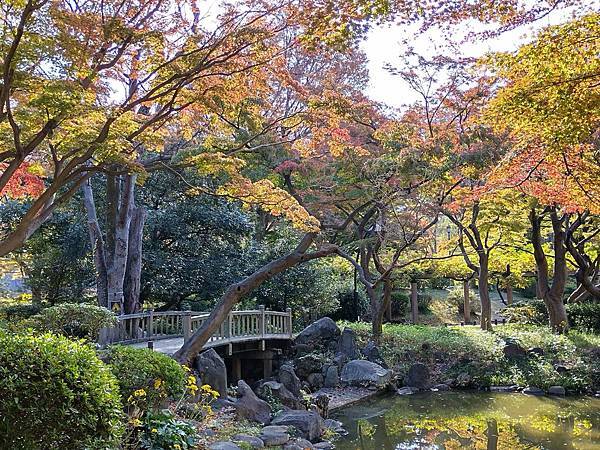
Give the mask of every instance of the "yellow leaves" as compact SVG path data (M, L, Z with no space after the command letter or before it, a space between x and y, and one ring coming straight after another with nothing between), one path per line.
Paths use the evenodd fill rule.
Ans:
M317 231L321 228L319 221L308 213L296 200L292 195L282 189L277 187L269 180L264 179L254 182L248 179L240 177L236 180L225 185L218 189L217 194L232 197L240 201L247 207L254 205L259 206L274 216L279 217L284 217L289 220L294 227L303 231Z
M200 176L212 176L220 174L225 174L233 177L237 177L246 164L244 161L238 158L226 155L221 152L204 152L187 158L186 157L186 162L194 166Z

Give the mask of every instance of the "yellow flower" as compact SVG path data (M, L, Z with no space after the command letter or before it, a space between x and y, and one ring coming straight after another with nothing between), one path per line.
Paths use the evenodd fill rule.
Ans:
M134 392L134 397L142 397L146 396L146 391L143 389L139 389L135 391Z
M174 444L174 449L176 450L180 450L181 448L182 447L178 444Z
M184 365L182 365L183 369L187 372L190 372L191 370L188 366Z
M156 428L152 428L151 431L153 433L157 433L158 430Z
M158 390L162 385L163 384L162 380L158 379L154 381L154 389Z
M132 418L129 423L134 427L138 427L141 426L142 423L140 419L136 418Z

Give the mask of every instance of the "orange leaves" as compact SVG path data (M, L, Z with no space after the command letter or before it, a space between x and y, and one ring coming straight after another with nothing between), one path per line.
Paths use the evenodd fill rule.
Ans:
M257 205L274 216L279 217L284 217L290 221L294 227L300 230L308 232L314 232L319 231L320 227L319 221L308 213L290 194L282 189L277 187L270 181L265 179L254 182L248 179L240 178L233 182L226 184L216 192L220 195L230 196L240 201L247 207Z
M38 197L44 190L44 183L40 175L39 166L25 162L24 161L11 177L8 182L0 192L0 196L5 196L12 199L19 199L33 197ZM0 170L5 171L8 165L5 164L0 164Z

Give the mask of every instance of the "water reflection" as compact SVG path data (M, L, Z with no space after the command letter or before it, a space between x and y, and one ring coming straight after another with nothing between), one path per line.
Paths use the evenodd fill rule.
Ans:
M556 398L528 396L521 394L469 393L452 392L448 393L427 393L404 397L377 399L348 408L338 413L335 418L343 422L350 434L336 443L336 448L341 450L360 449L394 450L473 449L500 450L538 449L542 450L567 449L600 450L600 399L588 398Z

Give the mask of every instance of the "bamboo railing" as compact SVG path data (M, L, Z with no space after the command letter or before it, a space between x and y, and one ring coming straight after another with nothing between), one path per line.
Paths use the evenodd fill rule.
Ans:
M113 328L101 331L100 344L127 344L165 339L182 338L186 342L192 335L209 318L209 313L201 313L189 311L168 311L162 312L149 311L138 313L118 316L118 324ZM261 306L256 310L232 311L211 338L206 347L238 342L253 340L292 338L292 311L288 308L285 312L269 311Z

